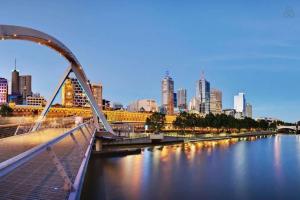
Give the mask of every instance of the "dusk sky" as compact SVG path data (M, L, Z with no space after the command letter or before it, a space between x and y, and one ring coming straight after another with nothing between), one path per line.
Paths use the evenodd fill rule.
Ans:
M81 63L91 82L102 82L104 90L104 98L126 105L135 100L145 98L156 99L160 104L161 94L161 80L168 69L175 82L175 88L187 88L189 101L194 95L196 82L200 77L202 70L213 88L217 88L223 91L223 108L233 108L233 95L241 91L246 93L247 101L253 105L254 117L265 116L274 117L293 122L300 119L300 92L299 88L300 72L300 1L270 1L178 1L174 0L166 1L93 1L46 1L34 0L20 1L13 0L1 2L0 24L20 25L40 30L54 36L71 49ZM50 96L69 63L51 49L30 42L10 41L0 41L0 76L10 79L15 57L20 74L31 74L33 78L33 91L38 92L46 97Z

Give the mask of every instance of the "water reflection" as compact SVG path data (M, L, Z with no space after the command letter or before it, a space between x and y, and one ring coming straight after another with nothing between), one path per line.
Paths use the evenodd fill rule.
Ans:
M289 192L291 194L290 199L300 199L300 194L293 192L294 187L300 187L300 147L300 140L298 136L278 136L265 138L256 137L189 143L184 143L179 145L161 146L145 148L142 154L116 158L94 158L91 163L88 170L89 172L87 179L90 185L94 184L97 185L101 184L102 190L92 190L91 187L85 187L83 199L95 199L95 197L102 197L96 199L216 199L279 199ZM288 155L284 153L285 149L290 149ZM97 175L97 171L101 170L101 175ZM291 151L297 152L292 155ZM286 184L290 182L294 185ZM102 196L98 194L101 192Z

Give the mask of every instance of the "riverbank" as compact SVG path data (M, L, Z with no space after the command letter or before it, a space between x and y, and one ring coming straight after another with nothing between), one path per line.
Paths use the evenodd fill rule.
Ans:
M269 131L263 131L259 132L249 132L237 134L206 137L177 137L165 136L163 140L158 142L153 143L149 137L122 140L118 141L110 141L102 142L102 151L93 151L93 154L103 157L103 156L107 157L112 156L122 156L140 153L140 149L147 147L156 146L164 146L177 144L188 143L202 142L217 141L234 139L238 139L256 137L261 137L263 138L271 136L274 136L278 133Z

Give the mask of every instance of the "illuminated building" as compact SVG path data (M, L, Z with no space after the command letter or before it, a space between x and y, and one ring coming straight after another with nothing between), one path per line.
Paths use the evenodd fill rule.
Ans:
M62 87L62 106L67 107L73 107L74 95L74 91L71 79L66 79L65 82Z
M91 87L93 95L100 109L101 111L102 109L102 93L103 89L101 84L92 84Z
M62 105L66 107L90 107L88 99L81 86L76 78L67 78L62 88Z
M220 90L216 89L212 89L210 93L210 112L214 114L221 114L222 112L222 92Z
M185 89L179 89L177 92L177 106L179 109L180 110L186 110L187 108L187 90Z
M154 112L158 111L158 107L156 101L151 99L142 99L133 102L129 105L127 107L127 111L132 112L142 112Z
M0 78L0 104L3 104L8 102L8 83L7 79L3 78Z
M163 78L162 83L162 107L166 114L172 115L174 112L174 82L172 78L170 77L168 72L167 72L165 77Z
M27 96L26 98L26 102L28 106L42 106L46 105L46 101L44 97L43 97L38 94L36 94L32 96Z

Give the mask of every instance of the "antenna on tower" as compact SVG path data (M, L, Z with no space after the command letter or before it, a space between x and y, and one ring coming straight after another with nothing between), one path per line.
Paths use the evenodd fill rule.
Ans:
M166 73L166 77L169 77L169 71L167 69Z
M201 75L201 79L205 79L205 75L204 70L202 70Z
M14 70L16 70L16 59L15 57L14 66Z

